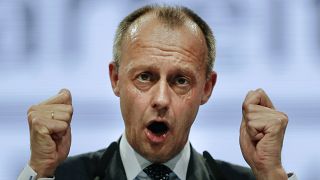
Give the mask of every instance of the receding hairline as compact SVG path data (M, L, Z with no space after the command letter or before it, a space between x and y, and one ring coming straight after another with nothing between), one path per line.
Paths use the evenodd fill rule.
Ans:
M187 22L189 21L195 24L201 35L204 38L207 50L207 58L204 59L207 65L206 73L212 71L213 66L215 58L215 40L211 30L204 20L191 10L185 7L181 6L166 6L155 5L151 6L145 6L136 10L123 19L119 25L116 33L113 50L115 65L119 66L120 61L121 57L121 50L123 42L128 38L128 33L133 26L138 24L145 17L153 15L161 23L172 29L178 28L184 25L186 26Z
M188 17L184 21L174 25L161 20L158 16L155 11L151 11L153 12L148 12L140 17L130 24L127 29L122 36L122 40L121 45L128 40L130 40L131 36L133 32L133 29L137 29L134 32L142 31L141 30L143 25L150 25L147 23L152 23L152 21L157 22L158 22L162 25L169 30L174 31L179 28L184 28L184 27L189 30L192 34L200 38L202 38L198 40L205 42L205 37L202 31L198 25Z

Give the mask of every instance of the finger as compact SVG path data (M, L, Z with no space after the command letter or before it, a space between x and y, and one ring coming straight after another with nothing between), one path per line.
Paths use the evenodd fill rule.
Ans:
M66 122L57 120L48 119L44 119L38 120L40 119L36 119L31 123L33 124L32 129L32 131L34 131L40 134L48 134L50 135L54 133L58 133L66 131L69 126L70 125Z
M247 94L244 101L242 105L242 111L243 117L247 108L248 104L247 102L248 102L249 97L251 97L253 92L251 89Z
M280 112L275 111L273 112L268 112L265 111L261 112L251 112L245 113L244 118L246 122L249 121L262 121L268 123L266 122L270 123L268 122L279 121L277 120L281 117Z
M280 131L285 129L287 125L288 121L288 120L287 116L283 113L275 111L274 113L265 112L261 113L262 112L254 113L246 113L244 119L245 124L249 131L250 130L253 135L258 132L262 132L265 134L270 133L275 134ZM255 130L253 129L249 129L251 128L255 128Z
M260 113L267 113L265 112L272 113L277 113L277 111L267 107L259 105L253 104L249 104L245 107L244 111L245 109L245 113L255 113L253 112Z
M253 91L251 89L247 94L245 98L244 102L247 102L250 96L251 98Z
M49 105L34 105L29 108L28 113L28 114L32 111L52 111L56 112L57 111L68 112L72 114L73 113L73 109L72 105L60 104L51 104Z
M61 89L58 94L40 103L39 105L43 105L56 104L66 104L71 105L72 103L72 99L70 91L66 89Z
M47 111L45 112L46 116L46 119L58 120L68 122L66 123L70 123L72 117L70 113L58 111L54 112L56 111Z
M40 120L44 119L48 119L64 121L68 123L70 123L70 122L72 118L72 114L68 113L69 112L55 111L33 111L28 114L28 119L33 119L35 118Z
M257 140L262 136L257 134L262 133L263 133L268 123L270 123L268 117L269 119L269 114L267 113L246 113L244 117L244 123L245 127L250 135L251 139L256 140Z
M67 129L69 126L69 124L63 121L54 121L54 122L49 120L45 120L47 121L47 125L50 131L50 134L57 133L64 133Z
M271 100L263 89L260 88L255 91L258 92L260 95L260 102L259 104L263 106L268 107L272 109L276 109L275 108Z
M264 123L266 122L260 121L248 121L247 124L246 128L249 135L250 139L254 141L258 141L262 139L264 136L264 129L266 124Z
M248 94L243 104L244 109L247 105L252 104L264 106L273 109L275 109L270 99L265 92L261 89L257 89L257 90L250 92Z
M71 126L69 126L66 131L58 132L60 133L53 133L51 136L53 140L61 140L68 132L71 128L69 127Z

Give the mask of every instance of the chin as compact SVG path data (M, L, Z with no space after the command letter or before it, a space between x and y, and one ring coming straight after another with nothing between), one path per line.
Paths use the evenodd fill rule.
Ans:
M150 161L154 163L164 163L170 160L170 159L174 157L172 157L166 154L165 155L160 153L151 153L147 155L146 158Z
M164 146L149 146L148 150L143 154L142 154L145 158L154 163L162 163L166 162L174 157L179 151L177 153L175 149L168 149Z

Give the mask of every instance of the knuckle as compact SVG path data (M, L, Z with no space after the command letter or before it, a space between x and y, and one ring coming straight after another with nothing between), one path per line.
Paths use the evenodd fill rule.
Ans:
M37 126L36 131L40 134L49 134L49 129L47 127L43 126Z
M280 118L283 125L286 126L287 125L289 120L287 114L286 114L282 112L279 113L281 113L281 117Z
M244 102L242 106L242 109L246 112L252 112L254 107L252 106L254 105Z
M32 127L33 131L34 131L39 134L45 134L49 132L48 128L41 122L39 118L35 118L33 119L32 120Z
M69 113L73 111L72 106L72 105L63 104L59 105L61 106L61 111Z
M34 124L34 120L35 122L37 118L36 113L35 111L32 111L28 113L28 122L30 126Z
M254 105L250 104L247 105L247 110L248 112L252 112L254 109Z
M71 114L70 113L66 113L65 115L67 120L70 120L71 118Z
M34 105L30 106L30 107L27 112L27 114L28 114L36 110L37 109L37 105Z
M63 129L67 129L68 128L68 124L65 122L63 122L62 125Z
M59 129L60 132L61 130L61 132L66 130L68 127L68 123L66 122L60 122L59 124L57 123L53 125L53 129L57 129L55 130Z
M280 113L282 114L284 119L288 120L289 119L287 114L283 112Z
M73 112L73 106L72 105L68 105L67 107L67 111L72 114Z
M247 125L249 128L253 127L254 123L253 125L253 121L249 121L248 120Z
M263 89L259 88L258 90L257 88L256 95L257 98L265 97L266 95L265 91Z
M32 126L37 126L41 124L41 123L40 119L36 116L32 117L30 121L31 121Z
M259 88L255 91L258 92L260 94L265 94L265 91L261 88Z
M248 106L248 103L247 102L243 102L242 107L242 109L243 111L247 111L248 107L247 109Z
M246 113L245 116L246 119L248 120L252 120L253 117L251 113ZM249 122L250 122L251 121L249 121Z
M278 112L278 114L276 118L276 121L274 121L274 124L281 128L285 128L287 126L288 122L288 117L285 113L281 112Z
M29 120L30 120L34 118L35 116L35 111L30 111L30 113L29 111L27 115L28 119Z

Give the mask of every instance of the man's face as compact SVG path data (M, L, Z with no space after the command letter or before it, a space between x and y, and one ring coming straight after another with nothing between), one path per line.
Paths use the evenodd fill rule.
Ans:
M198 111L199 106L207 101L211 94L217 75L213 72L207 80L206 75L206 64L204 60L207 55L207 49L204 38L200 30L195 24L190 21L181 26L173 29L166 26L160 22L152 15L146 15L138 20L135 24L131 25L121 50L121 59L118 71L116 69L114 64L110 64L109 68L113 88L116 95L120 97L120 102L122 114L125 124L125 133L129 143L137 152L151 161L156 162L164 162L170 159L181 151L188 139L189 132Z

